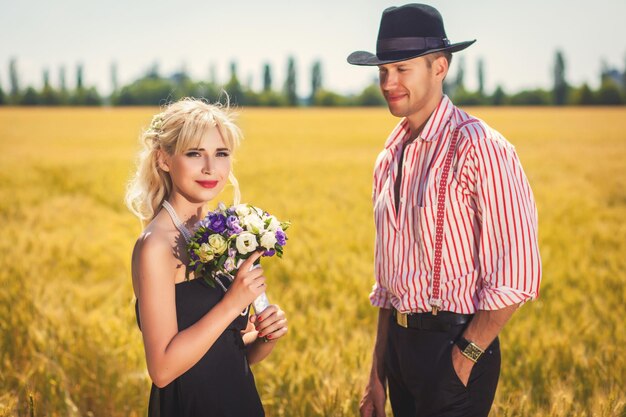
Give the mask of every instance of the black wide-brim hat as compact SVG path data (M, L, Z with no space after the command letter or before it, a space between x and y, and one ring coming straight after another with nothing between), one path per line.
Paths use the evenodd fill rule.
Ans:
M391 7L384 10L381 20L376 49L376 54L364 51L356 51L350 54L347 59L348 63L355 65L372 66L402 61L440 51L457 52L462 50L473 44L476 40L462 42L451 44L446 35L441 14L433 7L423 4L408 4L400 7Z

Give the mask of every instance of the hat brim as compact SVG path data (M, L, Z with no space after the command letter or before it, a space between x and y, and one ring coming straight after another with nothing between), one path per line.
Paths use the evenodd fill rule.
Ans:
M362 51L356 51L350 54L347 58L347 62L353 65L368 66L374 66L408 60L432 53L444 51L451 52L458 52L472 45L477 40L472 40L453 44L443 48L430 49L414 53L408 52L400 53L401 56L390 59L379 59L377 55L370 52Z

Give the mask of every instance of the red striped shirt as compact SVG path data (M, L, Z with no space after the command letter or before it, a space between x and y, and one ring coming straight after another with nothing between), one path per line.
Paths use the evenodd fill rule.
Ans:
M541 265L537 235L537 210L532 192L514 148L500 133L479 120L462 129L449 176L445 214L440 292L443 310L467 314L480 310L493 310L537 298L541 277ZM393 308L403 312L430 312L429 298L431 294L438 183L447 149L455 126L472 117L456 107L445 95L429 119L419 137L405 147L399 202L396 210L394 199L394 185L397 175L401 146L410 133L407 119L403 119L390 135L375 164L373 191L374 215L376 227L375 260L376 281L369 299L375 307Z

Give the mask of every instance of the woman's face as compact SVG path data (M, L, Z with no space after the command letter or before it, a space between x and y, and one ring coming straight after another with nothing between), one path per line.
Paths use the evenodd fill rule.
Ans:
M218 129L214 127L202 139L198 147L184 150L181 154L173 155L162 154L163 158L160 165L162 169L168 171L172 180L174 191L182 195L189 201L193 203L203 203L214 199L222 190L226 184L231 170L231 152L226 145Z

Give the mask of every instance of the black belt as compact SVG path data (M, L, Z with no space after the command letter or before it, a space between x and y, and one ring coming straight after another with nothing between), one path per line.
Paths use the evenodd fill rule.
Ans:
M469 314L462 314L445 311L441 311L435 316L430 313L401 313L394 309L393 310L393 316L397 324L401 327L424 330L447 331L454 326L463 325L469 322L474 315Z

